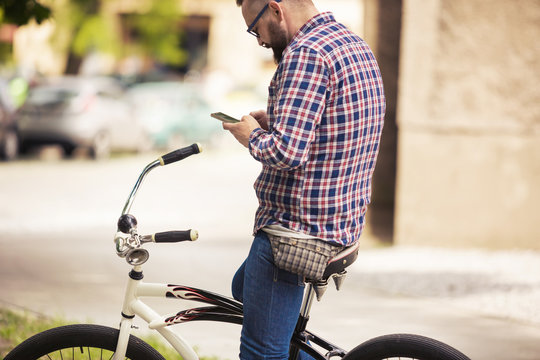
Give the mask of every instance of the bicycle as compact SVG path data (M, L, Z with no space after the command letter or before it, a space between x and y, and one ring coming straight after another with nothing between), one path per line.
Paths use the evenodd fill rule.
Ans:
M39 333L24 341L13 349L3 360L67 359L102 359L163 360L162 355L142 340L131 334L133 320L137 315L148 324L149 329L155 330L186 360L197 360L198 356L186 340L178 334L170 330L169 326L194 321L213 321L242 324L243 314L242 303L226 296L189 286L143 282L142 266L149 258L149 252L142 246L147 243L168 243L197 240L199 234L193 230L160 232L150 235L139 235L137 231L137 221L130 211L137 193L150 170L182 160L202 151L197 143L162 156L147 165L140 174L125 204L118 222L118 230L114 238L117 256L125 259L132 268L129 274L122 309L119 329L98 325L82 324L62 326ZM307 330L310 311L316 297L319 301L332 277L338 291L345 276L347 267L355 261L358 255L358 243L345 249L328 262L323 278L317 281L307 280L303 302L294 334L291 341L289 360L296 360L301 349L317 360L336 358L347 360L377 360L398 358L402 359L435 360L470 360L464 354L448 345L433 339L417 335L399 334L381 336L367 341L348 352ZM191 308L170 315L162 316L142 301L140 297L162 297L194 301L207 304L207 306Z

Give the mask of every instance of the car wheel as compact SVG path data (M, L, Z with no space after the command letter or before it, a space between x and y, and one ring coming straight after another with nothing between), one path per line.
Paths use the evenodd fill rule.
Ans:
M107 133L101 132L94 138L93 143L90 150L90 154L92 158L97 160L100 159L104 159L109 157L111 152L111 148L109 135Z
M5 136L4 141L0 145L0 158L4 160L9 161L14 160L18 156L19 150L19 141L17 133L14 131L8 131Z
M66 157L72 157L74 154L76 147L73 145L69 144L65 144L63 145L62 146L63 150Z

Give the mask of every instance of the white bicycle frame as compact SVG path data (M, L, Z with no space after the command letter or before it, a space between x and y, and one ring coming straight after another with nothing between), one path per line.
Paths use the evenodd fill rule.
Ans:
M242 304L233 299L214 293L181 285L176 285L156 283L143 283L142 269L141 265L135 265L130 275L122 308L122 319L120 325L120 332L116 350L113 360L121 360L125 359L130 334L134 317L138 316L148 324L149 329L155 330L186 360L195 360L199 357L194 351L188 341L178 334L170 330L167 326L198 320L219 321L240 324L242 323ZM161 316L148 305L141 301L140 297L173 298L202 302L213 305L204 307L192 308L173 314ZM308 332L304 331L302 335L306 338L294 337L293 342L298 346L302 344L309 346L307 342L307 338L328 350L344 354L343 350ZM316 291L312 283L308 283L300 313L300 319L306 320L303 324L304 330L313 301L316 296Z
M170 290L169 286L165 284L149 283L145 283L140 280L130 278L126 290L122 311L123 315L120 326L120 334L115 354L113 360L124 360L132 327L133 317L138 316L148 323L149 328L155 330L165 338L174 349L186 360L198 360L198 356L186 340L178 334L172 331L167 327L166 318L161 316L149 306L139 299L141 297L154 297L165 298ZM135 266L134 271L141 271L141 266Z

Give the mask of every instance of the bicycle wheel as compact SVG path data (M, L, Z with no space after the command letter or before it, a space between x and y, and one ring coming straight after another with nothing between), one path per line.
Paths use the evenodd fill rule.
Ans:
M97 325L80 324L78 325L69 325L51 329L37 334L21 343L6 356L3 360L36 360L40 359L55 360L67 360L90 359L96 360L111 359L116 348L117 341L119 334L119 330L108 327ZM134 360L165 360L158 352L146 343L135 336L131 335L129 340L126 358Z
M394 359L437 360L470 360L466 355L448 345L433 339L417 335L401 334L396 334L378 337L368 341L358 346L349 352L342 360L375 360Z

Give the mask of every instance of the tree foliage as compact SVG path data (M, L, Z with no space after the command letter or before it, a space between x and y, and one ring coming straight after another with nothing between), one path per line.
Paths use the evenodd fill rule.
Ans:
M135 30L137 40L135 44L135 51L152 54L156 60L166 64L177 65L182 65L186 60L186 53L180 49L180 33L178 27L178 22L180 19L180 13L177 0L158 0L153 1L149 11L142 14L135 14L127 18L127 25L131 27Z
M39 24L40 24L51 16L51 9L48 7L43 5L36 0L0 0L0 7L2 11L2 15L0 18L2 22L14 24L20 26L26 24L33 19Z
M179 9L180 0L138 0L137 12L122 14L113 14L103 11L105 5L116 0L0 0L0 22L12 23L21 26L34 20L39 24L48 19L54 22L56 30L50 43L58 53L65 53L68 57L68 68L74 58L81 59L91 53L104 53L119 59L135 55L139 57L153 59L163 64L179 66L186 62L186 54L181 48L181 34L178 28L178 24L181 19L181 13ZM121 36L126 33L132 35L127 38ZM45 2L47 6L43 5L38 1ZM140 12L141 7L146 10Z
M178 0L147 0L150 5L146 11L139 13L113 17L101 11L101 7L106 0L71 0L71 11L67 15L72 19L70 32L74 35L71 45L71 51L78 56L82 57L90 52L95 51L108 54L117 58L122 57L136 56L154 59L163 64L182 65L186 59L185 53L180 48L180 34L177 29L177 25L181 18ZM122 39L121 33L133 34L127 39Z

